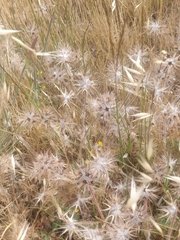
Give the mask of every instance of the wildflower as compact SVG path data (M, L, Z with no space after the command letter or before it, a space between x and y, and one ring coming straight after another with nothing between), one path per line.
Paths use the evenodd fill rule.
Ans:
M169 163L168 164L171 172L172 171L173 171L174 168L176 164L177 161L178 160L170 157L169 159Z
M34 23L33 25L29 23L27 27L26 25L26 32L31 35L37 36L38 34L38 30L35 25Z
M69 75L68 75L66 70L65 69L61 69L57 66L52 66L54 67L48 68L49 78L48 76L49 82L57 84L62 83L64 83L68 78L69 80Z
M57 65L61 64L65 64L73 61L74 59L74 55L70 47L68 46L61 46L54 52L53 53L53 57L55 57L57 62Z
M62 134L62 140L63 144L61 145L63 145L67 148L70 148L72 141L70 140L70 136L66 134Z
M36 112L33 106L32 108L31 106L30 111L25 111L20 114L22 115L18 117L17 122L18 122L23 126L33 127L31 126L39 122L40 121L40 117L39 113Z
M79 209L77 207L75 210L75 213L78 213L79 211Z
M141 206L141 208L137 209L133 212L131 213L132 217L129 221L130 225L131 223L133 227L137 229L138 229L138 231L140 230L140 226L144 221L143 217L145 217L145 212L144 214L145 210L144 212L144 206Z
M46 187L46 180L44 177L43 182L43 187L40 192L40 193L37 194L37 197L34 198L38 200L37 201L35 205L36 207L37 205L40 201L43 202L43 201L45 198L45 197L49 195L50 196L55 194L56 193L55 190L51 189L52 190L47 190Z
M171 73L173 69L179 69L180 67L179 55L177 56L176 57L176 53L172 56L172 57L168 55L170 54L165 54L164 59L162 60L156 60L155 63L161 64L162 68L163 66L163 71L166 71L167 73Z
M50 123L52 128L53 128L56 133L60 136L63 132L63 134L71 133L72 128L74 127L74 123L71 117L71 116L66 113L63 114L65 115L61 114L61 118L57 121Z
M108 234L110 237L110 239L117 240L127 240L134 239L135 235L135 229L134 231L132 224L131 226L129 222L124 223L120 222L120 223L115 225L111 230L111 231L108 232Z
M84 75L80 73L79 72L78 76L80 79L76 81L77 83L75 84L78 88L77 92L79 93L82 92L90 93L92 90L93 88L94 90L95 85L94 81L90 80L90 77L88 75Z
M99 110L98 112L99 116L104 120L108 120L106 119L112 115L112 110L113 110L115 106L111 104L113 103L111 102L99 102Z
M97 143L99 147L102 147L103 145L104 144L100 141L97 142Z
M78 141L82 142L80 143L86 145L88 141L87 136L88 133L90 129L88 125L86 125L82 127L78 127L76 130L76 138L80 140Z
M46 153L41 153L36 156L34 160L32 168L30 174L30 179L36 179L40 181L41 181L45 178L50 180L53 179L54 176L57 172L60 176L61 175L64 173L65 167L66 166L64 162L58 158L58 157L48 153L49 152L44 152Z
M70 104L73 104L72 99L73 99L75 94L72 90L68 93L66 89L65 89L64 93L61 89L60 92L61 90L61 95L57 95L62 99L62 103L61 106L66 106L70 108Z
M149 60L148 54L148 50L146 49L142 49L141 47L137 46L136 47L130 50L128 54L129 58L135 60L133 61L137 61L139 64L140 65L147 63Z
M167 87L161 87L161 83L162 82L158 81L155 80L153 85L152 87L153 95L154 99L158 102L162 102L163 95L166 93L168 92L166 90L169 88Z
M94 110L96 110L96 114L98 114L101 118L101 119L105 120L112 115L115 109L116 104L115 101L115 97L113 93L111 92L110 94L108 91L108 93L100 95L98 99L98 108Z
M77 223L79 223L73 218L74 216L74 211L72 215L70 218L67 214L67 212L64 216L65 225L60 228L60 229L64 229L64 230L61 234L61 236L65 234L66 233L68 233L68 238L69 240L73 239L74 236L76 236L80 237L81 235L82 229L79 228Z
M166 118L167 118L172 121L170 121L170 126L173 126L175 122L175 120L179 120L180 110L180 108L174 103L170 103L168 102L165 106L163 110L162 111L162 112Z
M81 213L85 210L85 207L87 210L87 203L89 203L89 199L90 201L91 197L86 197L80 196L82 195L78 193L77 196L77 200L73 203L71 207L75 207L75 209L79 209Z
M41 124L48 124L52 121L54 122L58 120L56 119L58 119L56 114L53 110L52 108L46 108L42 109L40 113L41 115Z
M102 152L97 152L94 154L91 153L92 159L89 165L90 170L89 171L90 175L91 173L94 179L95 178L98 180L103 179L101 178L105 177L105 179L109 180L109 172L111 172L115 167L114 162L118 160L116 160L111 156L109 151L101 153Z
M160 24L160 22L158 21L151 21L149 18L148 21L147 20L145 28L147 29L147 33L150 34L159 35L165 33L165 25Z
M80 185L80 186L84 185L88 184L87 185L91 184L94 180L92 176L90 175L89 170L89 165L89 164L85 166L87 167L81 168L83 167L79 167L79 177L77 181Z
M90 102L88 103L89 107L89 109L91 112L92 113L93 113L96 118L99 108L99 102L97 98L92 98L87 100Z
M162 216L161 217L161 218L165 217L169 217L167 218L167 222L177 217L179 209L178 208L176 203L176 199L174 203L173 201L171 202L167 202L167 201L165 202L169 205L167 206L162 206L160 209L160 211L162 211L166 213Z
M87 164L89 164L89 160L85 160L85 164L89 165Z
M115 189L116 194L123 193L126 189L126 183L125 183L121 181L121 182L118 183L114 186L112 186L112 189Z
M157 186L152 186L149 184L146 186L145 187L141 195L141 199L145 198L146 199L152 202L156 202L159 197L160 188Z
M164 177L164 175L168 174L167 173L167 169L166 162L165 163L164 159L160 158L162 159L159 158L157 162L153 164L153 167L154 171L150 176L155 180L157 180L157 182L161 182Z
M111 222L110 223L116 222L115 223L120 220L122 220L122 222L123 222L128 213L126 212L128 211L124 212L123 213L124 205L124 204L119 202L118 196L115 194L112 195L110 200L107 200L107 203L104 204L108 206L109 207L103 210L104 211L108 211L107 217L106 219L107 221L110 217L111 218Z

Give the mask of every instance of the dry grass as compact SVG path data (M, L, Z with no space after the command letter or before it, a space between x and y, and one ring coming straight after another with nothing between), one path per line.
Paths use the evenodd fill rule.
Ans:
M180 239L179 228L179 217L180 173L179 169L180 135L180 22L179 17L180 5L178 0L142 0L116 0L112 1L94 0L73 0L49 1L11 0L1 2L1 21L0 38L1 44L0 67L0 178L0 239L6 240L41 239L51 240L60 239L111 240L148 239Z

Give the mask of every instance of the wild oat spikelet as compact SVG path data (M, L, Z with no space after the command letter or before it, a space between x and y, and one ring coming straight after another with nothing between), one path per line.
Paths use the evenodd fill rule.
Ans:
M12 39L24 48L35 54L35 50L25 44L19 39L15 37L12 36Z
M152 158L153 152L153 139L150 139L148 145L146 155L147 155L147 159L150 160L151 156Z
M7 34L22 32L19 30L10 30L4 29L0 29L0 35L9 35Z
M135 118L137 119L133 121L142 120L148 118L153 115L150 114L145 112L140 112L142 113L138 113L131 116L137 117Z
M162 230L158 224L156 223L158 222L154 222L156 221L152 218L149 218L150 221L158 231L163 237L163 233Z
M146 160L147 159L144 159L141 155L141 160L138 160L138 161L140 164L147 172L151 173L155 172L154 171L150 165Z
M136 188L136 184L134 180L134 178L132 178L131 185L131 190L130 197L127 203L127 207L129 208L133 208L132 209L134 212L137 206L137 203L140 198L141 195L145 187L144 183L141 187L140 186L137 190Z

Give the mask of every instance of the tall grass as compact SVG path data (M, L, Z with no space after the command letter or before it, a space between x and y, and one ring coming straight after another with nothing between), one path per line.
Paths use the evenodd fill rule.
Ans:
M88 0L34 1L27 0L19 1L1 1L0 56L0 170L1 177L0 184L1 205L0 216L0 239L49 239L92 239L124 240L135 239L179 239L179 216L180 174L179 170L180 150L180 61L179 57L180 43L179 11L180 5L178 0L144 1L133 0L119 1Z

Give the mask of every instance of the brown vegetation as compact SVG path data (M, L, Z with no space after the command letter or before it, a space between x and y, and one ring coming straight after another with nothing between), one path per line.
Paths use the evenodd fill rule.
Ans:
M8 240L39 239L53 240L57 239L114 240L145 239L179 239L179 215L180 173L179 169L180 133L180 23L179 15L180 5L178 0L105 0L61 0L57 1L49 0L34 1L28 0L1 1L1 13L0 40L1 44L0 67L0 216L0 239Z

